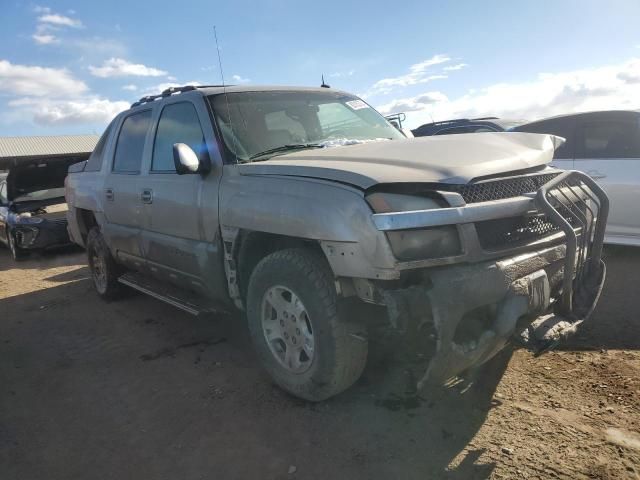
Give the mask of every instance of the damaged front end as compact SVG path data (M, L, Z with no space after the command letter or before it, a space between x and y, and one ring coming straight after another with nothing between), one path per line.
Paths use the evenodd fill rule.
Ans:
M455 207L416 211L374 214L374 220L379 230L386 232L456 224L460 231L467 251L464 261L421 269L410 284L398 288L378 287L378 297L387 307L391 325L406 336L413 348L427 361L426 372L418 384L419 389L427 383L443 383L486 362L513 340L539 353L553 347L576 330L591 314L602 290L606 271L601 256L608 209L608 199L602 190L586 175L579 172L565 172L555 176L532 193L505 199L467 204L459 198ZM481 245L478 234L483 223L514 217L515 214L527 219L522 225L535 224L538 230L543 221L554 227L542 230L542 236L508 252L487 252ZM509 234L522 239L524 231L520 226Z

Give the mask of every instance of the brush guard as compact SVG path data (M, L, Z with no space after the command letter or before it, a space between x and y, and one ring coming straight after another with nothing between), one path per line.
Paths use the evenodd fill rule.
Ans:
M574 171L568 171L559 175L541 187L536 193L536 203L552 222L565 233L566 249L562 290L555 309L557 314L561 315L574 324L583 322L591 315L600 295L606 275L606 268L602 258L603 243L609 208L609 200L604 191L585 173Z

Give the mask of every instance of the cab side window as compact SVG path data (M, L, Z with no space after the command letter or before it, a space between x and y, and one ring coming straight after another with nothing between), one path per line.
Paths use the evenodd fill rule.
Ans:
M183 143L191 147L201 160L206 159L208 154L202 127L199 120L194 105L188 102L180 102L165 106L161 113L154 142L151 172L174 172L173 147L174 143Z
M142 161L146 136L151 123L151 110L147 110L142 112L132 114L125 119L120 130L116 146L114 158L113 171L117 173L139 173Z
M110 134L112 128L112 124L110 124L100 138L95 147L88 160L84 169L85 172L100 171L102 166L104 149Z

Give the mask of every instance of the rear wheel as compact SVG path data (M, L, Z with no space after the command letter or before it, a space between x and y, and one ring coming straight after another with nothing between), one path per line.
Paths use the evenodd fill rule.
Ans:
M294 395L312 401L320 401L337 394L349 387L360 377L366 363L368 344L360 326L339 317L337 297L330 268L321 254L305 249L290 249L276 252L264 258L256 267L249 282L247 298L247 314L250 333L258 355L264 367L280 387Z
M98 227L93 227L88 234L86 244L88 259L88 263L91 273L93 282L96 290L101 297L107 300L112 300L121 296L123 292L122 286L118 281L118 277L122 274L122 270L113 258Z

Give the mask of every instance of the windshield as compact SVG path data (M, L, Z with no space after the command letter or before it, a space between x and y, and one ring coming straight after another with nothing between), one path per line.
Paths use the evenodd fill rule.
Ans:
M405 138L402 134L385 120L380 114L359 98L335 91L317 92L268 91L264 92L245 92L211 96L210 101L227 148L240 162L253 161L288 152L296 149L343 145L369 141Z
M52 189L40 190L22 194L18 196L14 199L14 202L37 201L54 199L55 198L64 197L65 193L65 188L54 188Z

